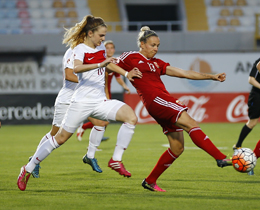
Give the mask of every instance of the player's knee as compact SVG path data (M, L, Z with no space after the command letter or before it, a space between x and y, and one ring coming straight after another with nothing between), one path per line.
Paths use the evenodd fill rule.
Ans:
M179 154L176 155L180 156L184 151L184 147L179 150Z
M55 135L55 139L58 144L61 145L63 144L71 137L72 133L67 132L63 129Z
M131 107L127 105L124 105L118 112L116 118L116 119L120 121L127 122L127 123L135 125L137 123L138 119L135 113Z
M99 120L97 121L94 123L92 123L96 126L105 127L110 123L107 121L103 121Z
M134 125L137 123L138 119L133 110L131 114L130 113L127 121L127 122Z
M256 120L250 120L247 122L247 126L251 129L253 129L256 125L258 123L258 119Z
M176 151L177 154L175 155L180 156L184 151L184 147L180 148L179 147L177 153Z
M102 121L104 122L103 126L105 127L110 123L107 121Z
M198 123L194 120L187 122L185 126L184 124L184 130L187 132L189 132L192 128L199 127Z
M67 140L64 136L60 135L56 135L55 138L57 143L60 145L64 144Z
M179 147L170 148L173 153L174 154L178 156L180 156L184 151L184 147L182 146L177 146Z

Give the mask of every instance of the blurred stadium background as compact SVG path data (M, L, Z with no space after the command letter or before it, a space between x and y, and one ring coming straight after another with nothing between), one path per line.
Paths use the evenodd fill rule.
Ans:
M116 55L120 55L123 51L138 50L136 43L137 34L142 26L147 25L158 33L161 43L157 57L169 62L173 66L203 72L214 73L227 72L227 81L222 84L210 81L191 81L162 77L169 92L176 94L189 106L191 115L199 122L242 122L247 120L247 99L250 86L247 81L249 72L253 63L259 56L260 38L259 28L260 0L254 0L124 0L0 0L0 121L4 124L48 124L52 122L53 106L55 98L62 85L62 57L66 49L62 42L64 31L63 27L68 28L81 21L84 16L90 14L101 17L105 20L108 26L108 32L106 38L113 40L116 46ZM128 81L132 94L125 95L121 87L114 82L112 86L113 97L122 100L131 105L138 115L140 123L154 123L153 119L149 116L139 100L133 87Z

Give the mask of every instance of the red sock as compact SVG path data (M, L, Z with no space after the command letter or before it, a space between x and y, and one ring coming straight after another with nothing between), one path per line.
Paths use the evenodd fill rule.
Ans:
M210 155L216 159L225 159L226 157L226 155L225 155L219 151L219 150L211 141L208 136L207 136L202 132L201 128L197 127L193 127L189 132L189 134L192 140L197 146L205 151Z
M257 158L259 158L260 156L260 139L257 143L255 148L253 152L254 152Z
M88 123L84 123L82 126L83 129L85 130L89 128L93 128L95 126L90 122L86 122Z
M155 183L156 181L163 172L173 163L176 158L179 158L175 154L174 155L169 147L161 156L159 159L157 163L149 175L146 179L146 182L149 184Z

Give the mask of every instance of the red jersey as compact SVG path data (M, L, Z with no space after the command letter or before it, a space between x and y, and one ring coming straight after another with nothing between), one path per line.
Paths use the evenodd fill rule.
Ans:
M155 98L159 95L163 93L170 95L166 88L161 80L160 76L166 74L166 67L170 65L170 64L163 61L159 59L155 58L148 59L138 52L126 52L122 54L119 58L118 65L127 71L131 71L135 66L142 72L143 78L134 78L134 81L131 81L132 85L136 88L138 94L146 107L148 107Z

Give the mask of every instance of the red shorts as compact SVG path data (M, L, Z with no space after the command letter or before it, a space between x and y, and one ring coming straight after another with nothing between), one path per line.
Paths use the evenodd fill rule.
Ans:
M179 102L178 99L166 94L161 94L154 99L152 103L148 106L147 110L152 117L156 120L158 124L160 124L163 129L163 131L165 134L169 132L176 132L183 131L183 129L179 128L180 127L174 125L174 124L178 119L180 115L184 110L188 110L188 107L187 107Z

